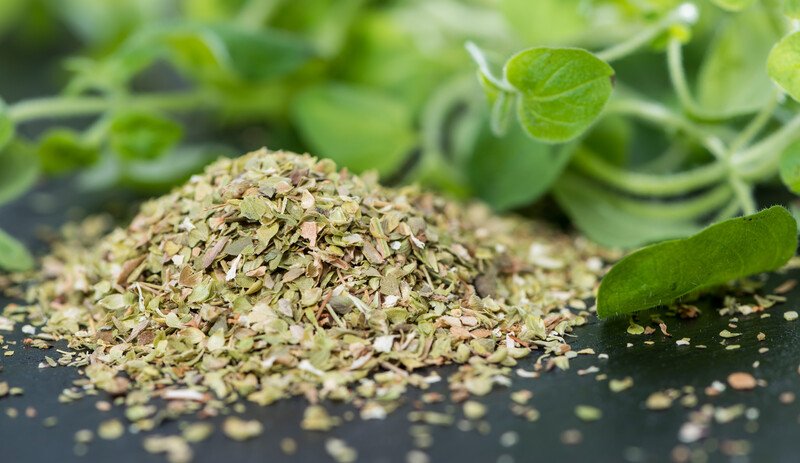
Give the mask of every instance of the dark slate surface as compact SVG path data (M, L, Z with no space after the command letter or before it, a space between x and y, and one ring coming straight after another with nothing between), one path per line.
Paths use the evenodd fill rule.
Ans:
M678 430L691 411L676 404L669 410L658 412L645 409L644 400L653 391L690 385L698 389L699 404L722 406L743 403L758 410L758 418L750 422L744 416L726 424L712 424L708 439L690 445L699 461L718 461L789 462L798 460L800 402L782 404L777 397L787 390L800 395L800 341L797 331L800 321L786 322L781 313L796 308L800 292L794 290L787 303L770 309L771 318L761 319L758 314L742 318L736 331L744 334L731 343L742 344L739 350L726 350L718 333L727 327L728 319L706 309L698 319L687 321L667 319L672 339L656 333L648 337L626 335L624 319L605 323L594 319L575 333L574 348L591 347L610 356L607 360L585 355L573 361L570 371L552 371L535 380L514 376L512 388L500 388L478 400L487 404L490 432L462 431L455 427L432 427L433 445L424 450L433 461L508 462L546 461L641 462L671 461L671 452L678 443ZM0 461L5 462L161 462L165 458L145 453L138 434L111 441L94 440L85 456L75 456L74 432L83 428L95 429L101 420L123 416L122 408L100 413L93 404L108 397L92 397L67 405L56 403L59 392L79 376L72 368L38 369L37 365L48 352L16 345L13 357L0 356L0 380L25 389L25 395L0 399ZM331 461L323 448L327 437L339 437L358 450L360 462L404 462L412 444L407 413L419 406L419 391L412 391L400 409L382 421L351 420L329 433L304 432L298 427L306 404L302 399L287 400L265 408L251 405L245 415L263 421L265 432L259 438L243 443L231 442L219 432L195 448L195 462ZM67 181L48 186L50 197L36 193L0 209L0 226L31 243L36 243L35 232L42 223L56 224L81 213L70 206L80 204L82 210L105 207L110 199L99 195L75 195ZM729 389L715 397L708 397L701 391L715 380L723 381L732 371L749 371L768 384L746 393ZM529 388L534 394L530 404L540 411L541 419L530 423L510 413L510 391ZM594 365L611 378L633 377L636 386L619 394L610 392L606 381L597 381L594 375L578 376L577 370ZM573 413L578 403L602 408L602 420L584 424ZM566 429L580 429L584 440L578 445L561 444L560 435ZM751 448L748 456L730 456L730 440L748 440ZM294 437L300 448L292 458L282 454L279 444L283 437ZM519 443L509 448L500 445L500 436L510 430L519 434ZM178 422L166 422L154 433L165 434L178 432ZM774 286L789 277L800 278L800 271L789 275L773 275L766 287ZM339 415L350 409L347 405L325 403L331 413ZM42 426L43 418L57 416L58 424L52 428ZM675 339L689 337L693 346L676 346ZM29 419L24 412L27 407L35 407L38 416ZM18 418L9 418L5 412L12 407L20 411ZM534 358L523 360L520 366L531 370ZM431 389L447 393L444 381ZM16 332L6 338L20 342L23 336ZM757 342L756 333L766 332L766 341ZM425 409L443 410L449 405L439 404ZM30 211L31 202L38 202L38 212ZM758 354L758 347L769 347L769 352ZM706 344L708 349L695 348L695 344ZM218 429L223 416L214 419ZM642 344L647 339L655 342L650 346ZM9 301L0 298L0 307Z

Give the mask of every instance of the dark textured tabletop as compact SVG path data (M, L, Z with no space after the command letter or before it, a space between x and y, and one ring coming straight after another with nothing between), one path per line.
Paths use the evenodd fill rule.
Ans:
M796 309L800 291L789 292L787 302L768 309L766 319L760 313L739 317L736 339L723 339L719 332L729 328L730 316L720 316L714 308L721 305L719 297L709 297L702 315L692 320L665 318L672 338L659 333L635 336L626 333L627 320L600 321L594 318L574 333L573 349L591 348L608 356L582 355L572 361L570 370L545 372L538 378L523 378L515 374L512 385L476 399L489 407L483 422L464 427L462 408L449 402L424 406L425 410L454 411L454 426L429 426L433 442L422 450L433 461L525 462L534 461L681 461L797 461L800 457L800 401L791 401L791 392L800 396L800 321L786 321L783 312ZM74 433L82 428L96 430L99 423L112 417L125 418L121 406L104 412L95 407L97 400L109 400L101 394L68 404L58 404L58 394L79 376L72 368L37 368L48 351L23 346L19 323L15 333L2 332L15 355L0 357L0 381L24 388L24 394L0 399L0 462L80 461L85 462L130 462L165 461L164 456L145 453L141 440L148 434L177 434L181 421L192 421L193 417L164 422L154 431L107 441L96 438L77 456ZM405 462L414 445L408 413L421 407L420 392L412 389L400 408L383 420L362 421L358 416L325 433L303 431L299 425L307 402L299 397L263 408L249 403L244 416L263 422L264 434L244 443L232 442L218 431L224 416L212 418L218 432L193 448L195 462L333 461L325 450L325 440L338 437L358 451L358 462ZM54 226L94 209L108 207L109 197L76 194L68 181L52 183L0 210L0 226L44 252L46 246L36 239L43 223ZM687 408L676 401L670 408L660 411L649 410L644 403L651 393L671 388L682 389L688 386L696 388L697 404ZM685 444L678 439L681 426L701 407L713 407L720 416L709 423L705 438ZM716 381L725 384L728 374L745 370L763 382L753 391L726 390L714 396L703 391ZM511 393L521 388L534 392L529 404L541 413L539 419L531 422L512 413ZM574 414L577 404L601 408L601 419L585 423ZM609 379L633 378L633 388L614 393L609 389ZM791 278L800 278L800 272L769 276L764 291ZM289 436L298 443L297 453L289 457L281 451L280 441ZM323 403L333 415L344 416L352 407L344 404ZM579 431L580 443L564 443L564 431ZM741 403L745 411L727 422L725 413ZM518 365L527 370L532 369L535 355ZM57 417L57 425L46 428L43 423L47 417ZM447 394L446 380L430 389ZM690 338L689 346L675 344L680 338ZM759 331L767 336L762 342L756 338ZM9 416L10 408L19 412L16 417ZM454 370L442 367L442 376ZM0 298L0 307L11 301ZM593 366L599 371L581 371ZM738 349L725 348L738 343Z

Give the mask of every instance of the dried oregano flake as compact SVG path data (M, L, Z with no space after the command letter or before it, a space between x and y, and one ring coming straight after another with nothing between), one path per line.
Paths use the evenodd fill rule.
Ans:
M412 186L395 189L379 186L374 175L357 176L337 169L331 161L291 153L259 151L235 159L222 159L166 196L145 203L129 226L106 233L104 221L94 218L65 228L64 238L43 261L42 269L29 286L28 319L49 339L66 339L71 350L63 353L57 364L83 368L91 387L127 397L131 419L143 431L155 426L150 400L159 397L179 405L172 410L191 412L245 398L262 406L295 395L304 395L313 403L325 398L350 401L359 395L370 408L361 415L369 419L382 418L409 385L423 387L439 378L434 372L425 377L414 372L422 367L459 363L459 371L449 379L454 400L486 394L497 384L507 385L513 367L534 349L544 354L534 368L568 367L570 348L563 335L584 322L584 316L566 307L590 296L602 269L595 246L537 223L492 215L485 206L456 204ZM176 436L158 436L144 443L150 452L167 452L175 462L186 458L185 440ZM308 429L329 429L339 423L318 404L308 409L302 425ZM259 434L253 426L229 418L223 430L234 438ZM479 415L477 407L468 405L470 415ZM193 431L186 439L199 440Z

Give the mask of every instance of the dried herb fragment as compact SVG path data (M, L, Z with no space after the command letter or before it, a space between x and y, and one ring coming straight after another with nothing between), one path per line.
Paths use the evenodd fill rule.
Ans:
M728 384L734 389L741 390L750 390L754 389L757 385L757 381L750 373L744 372L736 372L730 374L727 379Z
M351 447L343 440L334 438L331 438L325 441L325 448L328 454L338 463L352 463L356 461L358 454L356 450Z
M478 420L482 418L486 415L487 411L487 407L483 404L479 402L470 400L465 402L463 406L463 410L465 417L471 420Z
M251 439L261 434L263 430L263 427L261 423L255 420L243 420L237 417L228 417L223 423L223 431L226 436L236 441L243 441Z
M164 453L169 463L187 463L191 461L193 453L187 442L179 436L167 436L155 435L146 437L143 442L143 446L147 452L157 454Z
M189 424L182 430L182 436L187 442L192 443L200 442L208 438L213 433L214 429L213 425L209 423L198 422Z
M633 387L634 383L633 378L629 376L622 379L611 379L609 382L609 389L613 392L617 393Z
M575 415L580 419L584 421L594 421L599 420L602 416L602 412L599 408L591 406L585 405L579 405L575 407Z
M335 417L330 416L324 407L317 405L313 405L306 408L301 425L302 429L317 431L328 431L339 424L339 419Z
M125 428L123 424L120 420L116 419L113 419L102 422L98 428L97 435L101 438L107 440L114 440L119 438L123 436L125 432Z
M666 410L672 406L673 399L671 396L664 392L659 391L651 394L646 400L645 406L651 410Z

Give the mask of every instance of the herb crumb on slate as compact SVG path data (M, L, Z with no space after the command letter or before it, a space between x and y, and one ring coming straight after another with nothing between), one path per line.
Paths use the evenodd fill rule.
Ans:
M727 379L728 384L734 389L739 390L750 390L754 389L757 385L757 381L750 373L744 372L736 372L730 374Z

